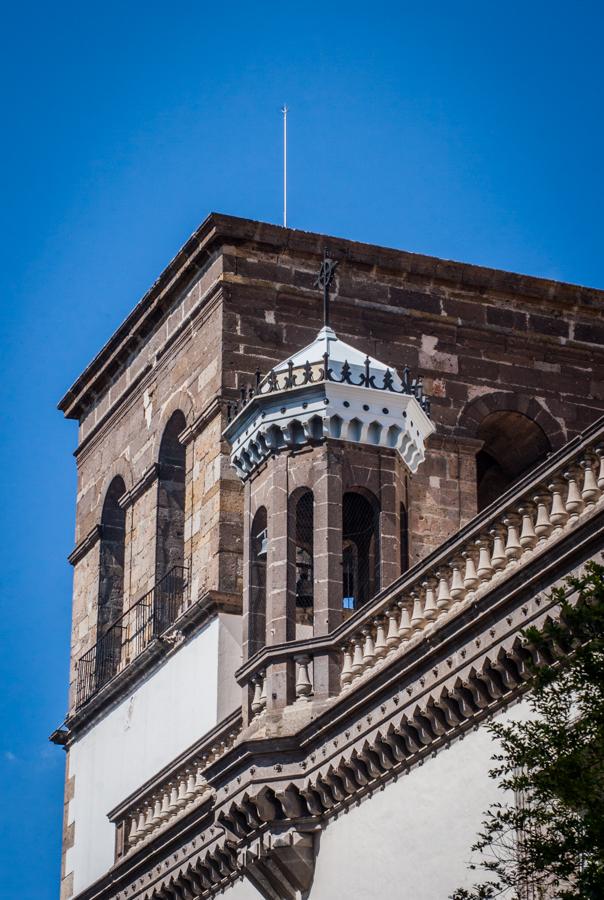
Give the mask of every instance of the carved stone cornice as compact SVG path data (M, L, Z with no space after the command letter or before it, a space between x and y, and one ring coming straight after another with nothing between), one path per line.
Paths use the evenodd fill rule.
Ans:
M197 317L208 317L223 298L223 281L216 281L205 293L178 325L170 336L158 350L152 362L147 362L133 377L121 393L115 398L110 407L91 428L74 451L75 458L80 463L102 437L106 430L112 427L116 420L125 409L129 408L145 388L160 374L162 362L168 355L169 350L177 347L186 338L188 329L196 323Z
M74 548L67 558L69 563L74 566L93 548L100 539L102 534L102 525L96 524L91 530Z

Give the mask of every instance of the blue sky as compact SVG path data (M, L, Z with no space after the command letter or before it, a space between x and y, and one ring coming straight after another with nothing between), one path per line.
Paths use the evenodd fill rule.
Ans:
M0 574L0 792L1 799L0 897L42 900L58 896L64 753L46 741L65 713L71 580L66 556L73 547L76 426L57 413L55 403L206 214L212 210L281 222L281 105L289 104L289 225L604 288L602 229L604 131L601 50L604 17L599 3L507 2L242 3L142 2L107 3L5 4L2 12L1 92L4 133L0 148L2 189L0 398L2 414L0 523L3 553Z

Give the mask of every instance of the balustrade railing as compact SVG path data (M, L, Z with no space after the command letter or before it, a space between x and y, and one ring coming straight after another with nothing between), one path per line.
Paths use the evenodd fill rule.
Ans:
M159 636L175 621L185 600L188 581L188 569L184 566L174 566L144 595L106 629L93 646L78 660L76 676L76 708L81 707L110 680L132 662L154 638Z
M307 700L313 693L312 660L325 655L340 658L340 691L347 691L367 673L379 666L457 607L486 593L544 549L554 545L597 508L604 507L604 424L601 420L526 476L434 553L370 602L328 636L266 647L239 672L240 684L253 684L252 716L259 716L266 708L267 676L273 663L291 659L295 662L295 701Z
M118 834L119 857L141 844L148 838L181 816L187 815L211 797L213 792L204 776L205 769L232 747L241 729L241 717L237 713L231 715L216 727L213 731L185 753L171 765L170 770L160 774L150 783L142 788L137 795L127 800L118 808L110 813L111 820L115 822Z

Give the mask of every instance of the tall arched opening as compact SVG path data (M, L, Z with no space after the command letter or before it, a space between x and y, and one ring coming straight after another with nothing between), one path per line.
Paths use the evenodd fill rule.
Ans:
M255 514L252 521L250 537L250 581L248 623L248 657L252 656L266 645L266 596L267 590L266 579L267 557L267 512L265 507L260 507Z
M476 436L485 443L476 458L477 480L477 506L479 512L494 501L514 482L529 470L544 459L551 450L551 445L543 429L532 419L520 412L508 410L501 410L489 414L480 422Z
M97 621L98 649L96 663L96 672L97 682L101 684L108 680L117 672L120 663L122 643L121 626L113 624L122 616L124 609L125 518L125 512L119 504L119 499L125 492L125 483L119 475L112 480L106 495L102 508L99 565L99 583Z
M342 555L343 577L343 610L354 610L366 603L379 589L380 584L379 569L379 502L368 491L352 490L344 493L342 508Z

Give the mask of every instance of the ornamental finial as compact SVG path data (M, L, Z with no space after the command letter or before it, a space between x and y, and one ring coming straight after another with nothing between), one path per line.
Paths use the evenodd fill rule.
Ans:
M324 325L325 329L330 326L330 298L329 294L330 288L338 262L329 257L326 249L324 249L324 256L315 285L319 288L323 290L323 303Z

